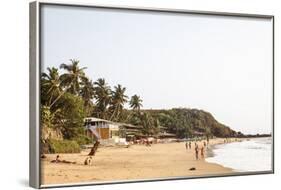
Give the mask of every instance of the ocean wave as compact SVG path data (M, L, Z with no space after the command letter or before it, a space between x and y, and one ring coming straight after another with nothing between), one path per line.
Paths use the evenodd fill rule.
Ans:
M237 171L267 171L271 170L272 155L272 151L271 140L265 139L259 138L261 139L252 139L248 141L244 141L236 143L233 143L218 145L212 150L213 154L212 157L205 158L207 162L216 163L222 165L226 167L232 168Z

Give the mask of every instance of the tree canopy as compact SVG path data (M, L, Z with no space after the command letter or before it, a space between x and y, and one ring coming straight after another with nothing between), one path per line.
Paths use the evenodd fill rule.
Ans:
M134 125L141 126L143 135L151 136L157 134L161 131L160 128L164 128L167 132L175 134L179 138L192 137L197 134L202 134L205 136L229 137L237 135L243 135L241 132L237 133L229 127L220 123L209 113L205 111L196 109L179 108L158 110L146 110L142 109L142 105L143 101L140 96L136 94L128 96L126 87L118 84L111 88L103 77L94 81L85 74L86 67L81 67L79 60L71 59L69 64L61 64L59 68L47 68L46 73L42 73L41 80L41 121L42 125L52 128L60 129L63 134L65 139L70 140L74 140L80 143L84 142L83 131L83 119L90 116L118 122L128 123Z

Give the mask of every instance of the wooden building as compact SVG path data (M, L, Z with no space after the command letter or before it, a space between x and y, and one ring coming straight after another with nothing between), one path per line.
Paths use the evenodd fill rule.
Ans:
M107 140L111 139L117 142L118 140L119 142L119 126L118 124L111 121L106 120L98 118L91 117L83 119L85 123L84 125L86 130L86 134L89 136L96 138L100 140Z

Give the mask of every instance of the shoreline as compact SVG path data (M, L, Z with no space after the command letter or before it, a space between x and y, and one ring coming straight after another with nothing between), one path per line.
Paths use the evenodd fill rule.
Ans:
M195 160L194 141L192 144L192 148L187 150L185 148L185 142L178 142L159 144L153 144L150 148L143 145L133 145L129 148L113 147L101 147L93 158L93 166L85 166L83 163L89 150L84 150L77 154L59 154L61 158L70 161L75 161L77 164L50 163L50 161L54 159L57 154L46 154L47 159L41 159L42 170L41 168L42 184L46 185L51 184L77 183L82 182L104 182L118 180L126 181L127 180L135 180L161 178L182 177L191 177L213 175L221 175L234 173L234 170L215 163L208 163L205 159L209 157L215 145L223 143L224 139L219 138L215 139L210 139L209 149L205 151L205 158L202 159L199 151L199 160ZM203 141L198 141L199 147L203 146ZM189 168L196 168L193 171Z
M242 142L245 140L241 138L231 138L230 142L225 142L227 143L222 142L211 144L210 143L209 147L206 152L206 158L212 157L216 156L215 155L213 151L218 148L216 147L219 145L226 144L224 145L232 143ZM241 141L235 141L235 139L239 139ZM223 141L223 138L219 138L222 139Z
M267 171L271 170L271 161L270 157L271 157L270 149L271 143L266 143L271 141L271 137L256 137L254 138L247 138L239 139L239 143L237 142L228 143L223 145L215 144L212 148L208 153L209 154L206 161L210 163L214 163L222 165L226 167L231 167L234 172L248 172ZM252 158L256 158L253 161ZM236 161L239 160L239 162Z

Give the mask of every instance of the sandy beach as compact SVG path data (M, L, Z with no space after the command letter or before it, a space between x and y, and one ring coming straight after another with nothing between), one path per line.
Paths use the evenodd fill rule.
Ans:
M192 143L192 148L187 150L185 148L185 142L174 143L154 144L150 147L143 145L133 145L128 148L120 147L100 147L93 159L93 163L90 167L83 164L90 150L84 150L79 154L60 154L60 159L75 162L77 164L52 163L49 161L54 160L57 154L47 154L45 159L41 159L42 168L41 173L43 185L52 184L77 183L82 182L96 182L118 180L129 180L175 177L185 177L233 173L232 169L224 167L220 165L206 162L199 152L199 160L195 159L194 143ZM211 139L210 142L209 147L215 144L224 143L224 139ZM203 142L198 142L200 148L203 146ZM197 170L188 170L193 167ZM207 151L205 151L205 156L207 156Z

